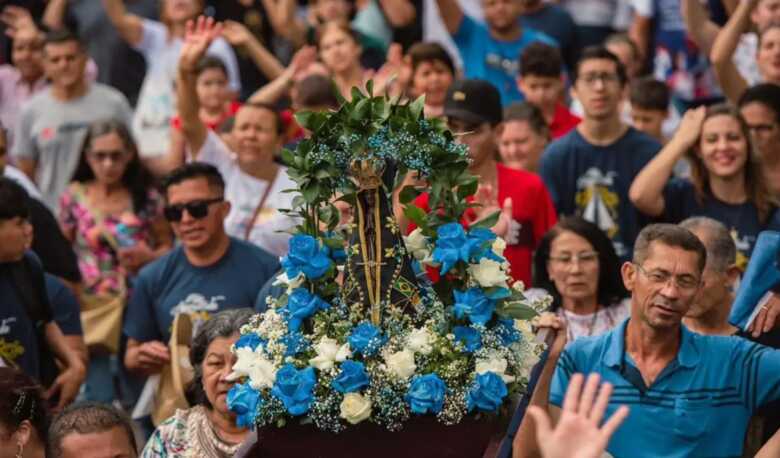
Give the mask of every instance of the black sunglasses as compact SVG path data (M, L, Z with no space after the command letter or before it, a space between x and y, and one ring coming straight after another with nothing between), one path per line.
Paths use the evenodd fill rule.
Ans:
M208 213L210 205L219 202L224 201L222 197L215 198L204 200L199 200L186 203L165 206L164 210L163 210L165 218L170 222L177 222L181 221L185 209L192 218L199 219L206 217Z

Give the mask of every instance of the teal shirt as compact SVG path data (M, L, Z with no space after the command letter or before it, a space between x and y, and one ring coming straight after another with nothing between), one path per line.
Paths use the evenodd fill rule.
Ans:
M625 350L626 321L610 332L598 337L578 339L567 346L558 361L550 392L550 404L560 407L570 378L574 373L599 373L602 379L615 385L607 411L610 416L621 404L630 407L629 416L612 437L607 449L615 458L665 457L670 458L741 457L746 429L751 416L761 405L780 398L780 351L738 337L706 336L693 333L682 325L681 345L677 357L661 373L650 387L646 387L633 361Z

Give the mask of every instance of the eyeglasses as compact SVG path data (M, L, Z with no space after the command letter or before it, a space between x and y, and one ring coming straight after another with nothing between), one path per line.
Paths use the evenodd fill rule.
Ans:
M653 283L657 285L664 285L668 284L670 280L681 290L688 292L692 291L699 287L700 283L700 279L690 275L686 275L674 276L669 272L659 269L655 269L649 272L640 265L636 263L633 263L638 269L641 272Z
M752 134L756 134L761 135L769 133L775 129L776 124L757 124L755 125L749 125L749 129Z
M223 201L223 197L218 197L216 198L202 200L198 200L186 203L171 205L167 205L163 210L165 218L170 222L180 222L183 216L184 209L192 218L201 219L207 216L209 211L209 206L212 204Z
M566 253L561 255L548 257L552 261L562 264L569 265L575 262L579 263L579 264L595 262L598 260L598 252L594 251L579 252L581 253L572 254Z
M582 75L577 79L583 81L587 85L593 87L597 81L601 81L605 85L609 85L617 83L619 79L618 75L614 73L590 73Z
M107 160L111 160L111 162L119 162L124 159L126 154L124 150L100 151L93 151L95 150L87 152L90 158L97 162L104 162Z

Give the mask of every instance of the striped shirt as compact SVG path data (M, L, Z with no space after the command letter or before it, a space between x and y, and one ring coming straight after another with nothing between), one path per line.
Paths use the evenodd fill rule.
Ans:
M610 332L598 337L578 339L567 346L559 359L550 392L550 404L561 407L569 378L575 373L599 373L602 379L615 385L607 412L609 416L621 405L629 405L630 415L612 438L607 449L615 458L668 457L735 457L741 455L746 428L751 415L763 404L780 398L780 351L736 337L706 336L693 333L681 325L681 342L677 357L659 375L648 388L624 346L627 320Z

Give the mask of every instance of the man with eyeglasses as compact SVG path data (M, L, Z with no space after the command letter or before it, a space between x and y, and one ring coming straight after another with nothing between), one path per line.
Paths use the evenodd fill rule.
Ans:
M604 47L585 48L574 70L573 94L583 105L584 115L577 127L548 146L541 158L539 172L548 188L560 216L576 214L597 225L609 236L619 257L625 261L631 258L633 242L641 228L650 222L649 218L638 212L629 199L628 192L633 179L662 147L655 139L625 124L621 118L621 108L627 80L626 71L619 59Z
M560 416L565 391L573 373L598 373L602 379L615 385L607 410L610 415L624 404L631 408L628 417L612 438L606 450L615 458L676 457L741 457L745 432L751 415L762 405L780 398L780 351L745 340L732 337L700 335L689 330L681 323L700 291L707 250L693 233L676 225L654 224L643 229L637 238L632 262L624 263L621 270L624 283L631 294L631 317L611 332L595 338L578 340L567 345L558 360L550 391L548 411L556 421ZM533 451L537 444L525 444Z
M488 80L500 91L501 103L505 106L513 102L524 100L523 96L516 87L515 81L519 70L518 57L524 48L534 42L543 42L555 46L559 45L553 39L543 33L521 24L520 20L522 9L520 2L513 0L481 0L485 18L485 24L481 24L471 17L465 14L456 0L437 0L438 7L445 26L457 47L464 64L465 77Z
M166 201L164 213L181 245L143 268L135 280L124 323L124 332L128 337L127 349L124 361L128 370L145 375L158 373L170 359L167 343L174 318L179 313L189 314L196 326L211 315L225 309L253 307L259 290L280 267L278 260L263 250L251 244L228 236L224 228L224 220L229 212L231 204L224 200L224 181L216 168L208 164L193 162L180 167L165 178L163 185Z
M501 209L501 217L492 230L507 242L504 255L510 264L510 274L514 280L521 280L528 286L531 282L531 255L544 234L558 221L546 187L537 175L526 171L511 169L497 162L499 130L502 114L498 92L492 84L486 81L468 79L455 82L450 86L444 104L444 111L449 127L454 133L459 142L467 145L471 161L470 172L479 178L479 188L474 198L481 206L466 212L464 218L466 223L474 223ZM428 193L423 193L413 203L418 207L429 212ZM402 220L401 227L407 226Z

